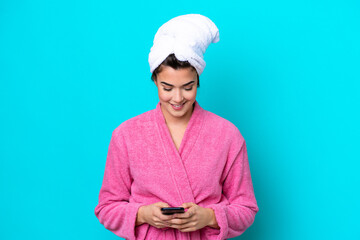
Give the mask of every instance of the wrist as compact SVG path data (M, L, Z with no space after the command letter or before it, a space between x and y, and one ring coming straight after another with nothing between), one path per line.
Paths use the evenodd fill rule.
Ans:
M141 208L140 206L137 213L136 222L136 226L142 225L142 224L146 222L144 221L143 216L144 216L143 211L145 206L141 206Z
M214 210L210 208L205 208L208 210L209 216L209 221L207 225L208 226L212 228L214 228L219 229L218 222L217 224L216 216Z

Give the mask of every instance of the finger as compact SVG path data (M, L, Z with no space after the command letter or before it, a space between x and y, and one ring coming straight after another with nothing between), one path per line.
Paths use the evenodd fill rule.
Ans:
M194 221L190 221L188 222L187 222L183 224L171 224L170 228L171 227L177 229L181 231L185 231L183 230L189 231L193 231L197 230L196 223Z
M173 216L171 215L165 215L160 212L158 216L157 217L163 221L167 221L173 219Z
M155 217L155 221L158 226L161 226L166 227L164 226L169 227L171 224L167 221L165 221L159 218Z
M194 210L190 210L184 213L180 213L176 214L173 215L174 218L190 218L195 215L195 214Z
M192 232L197 230L197 228L193 227L189 227L187 228L177 229L180 230L182 232Z
M173 219L177 218L180 219L186 219L192 217L192 214L188 212L180 214L178 214L175 215L174 213Z
M160 223L163 224L161 225L165 227L169 227L172 225L169 223L164 221Z
M166 228L166 229L171 227L171 225L163 223L160 224L159 222L157 225L156 223L156 227L159 228Z
M159 220L155 222L158 228L159 227L170 227L171 223L170 225L169 223L164 221Z
M172 225L170 226L174 226L185 225L192 222L195 222L195 217L191 217L193 218L184 218L182 219L178 218L170 220L166 221Z
M187 208L193 207L192 206L196 205L196 204L192 202L187 202L189 203L184 203L180 206L182 207Z
M168 221L167 221L172 227L175 226L180 226L188 223L190 221L186 219L173 219Z

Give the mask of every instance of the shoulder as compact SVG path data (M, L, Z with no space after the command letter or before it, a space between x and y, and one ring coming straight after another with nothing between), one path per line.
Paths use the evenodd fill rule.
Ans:
M152 128L154 124L153 118L153 114L155 110L156 109L153 109L133 117L123 122L117 127L113 130L113 135L127 135L131 133L136 133L145 129L143 128Z
M230 121L212 112L205 110L206 114L206 128L219 133L220 134L228 136L230 138L235 138L241 141L245 141L240 131L237 126Z

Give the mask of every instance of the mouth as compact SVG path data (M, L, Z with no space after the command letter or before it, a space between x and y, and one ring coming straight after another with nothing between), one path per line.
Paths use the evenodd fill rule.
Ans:
M170 102L171 105L175 107L179 107L183 106L186 102L185 102L181 104L171 104Z
M173 108L175 110L181 110L182 109L184 105L187 101L179 105L175 105L170 103L170 104Z

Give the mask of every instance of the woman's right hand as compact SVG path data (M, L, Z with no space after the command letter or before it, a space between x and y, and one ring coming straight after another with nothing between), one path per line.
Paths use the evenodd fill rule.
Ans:
M162 214L161 209L163 207L171 207L166 203L162 202L158 202L153 204L142 206L139 208L137 218L137 226L142 224L143 223L147 223L157 228L162 228L169 227L169 225L166 221L172 219L172 215L166 215Z

